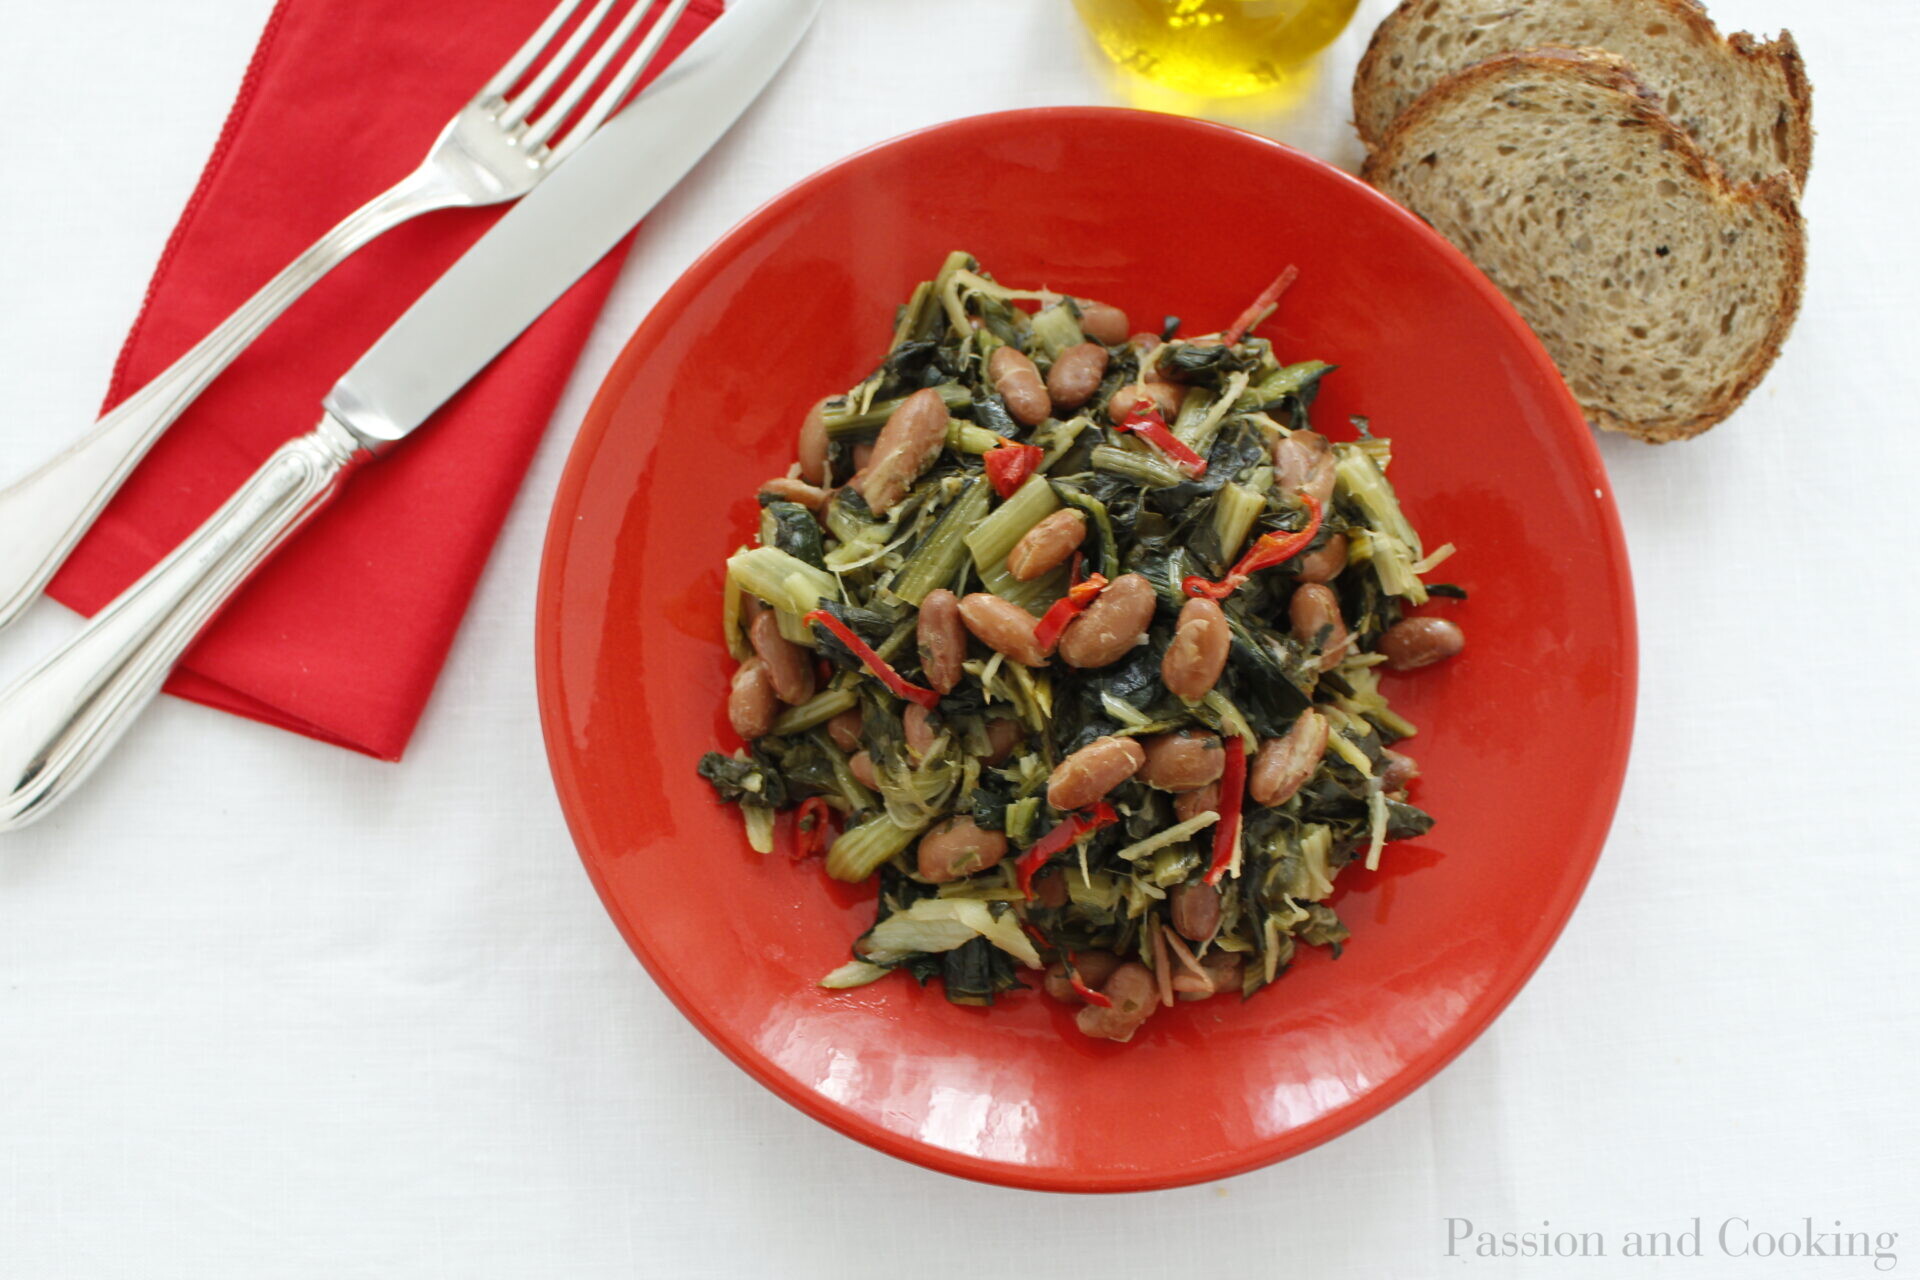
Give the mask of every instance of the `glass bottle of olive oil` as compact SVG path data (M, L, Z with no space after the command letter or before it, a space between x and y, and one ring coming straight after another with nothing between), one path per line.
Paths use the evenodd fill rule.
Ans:
M1083 18L1107 54L1122 67L1182 92L1215 97L1238 96L1285 87L1312 58L1338 35L1351 18L1359 0L1073 0Z

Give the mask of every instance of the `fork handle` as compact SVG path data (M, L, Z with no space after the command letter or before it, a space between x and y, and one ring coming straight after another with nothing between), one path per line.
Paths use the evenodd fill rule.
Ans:
M314 283L372 239L420 214L471 202L424 168L346 217L170 367L104 417L70 447L0 493L0 629L9 624L33 602L130 473L166 429L221 371Z
M315 430L282 446L225 505L169 555L83 627L74 637L0 694L0 832L25 826L52 809L89 773L160 688L175 663L218 610L278 547L331 499L349 472L371 455L346 428L327 415Z

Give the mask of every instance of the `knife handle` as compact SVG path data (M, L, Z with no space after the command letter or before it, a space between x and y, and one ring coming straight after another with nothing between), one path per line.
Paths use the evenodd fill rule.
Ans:
M156 694L181 655L248 577L296 530L331 499L348 473L370 455L349 430L327 415L316 429L279 448L227 503L171 553L88 622L77 634L0 695L0 832L23 827L48 812L79 784Z
M209 383L317 281L372 239L420 214L468 202L423 169L350 214L175 362L97 422L59 454L0 491L0 629L12 622L36 599L148 451Z

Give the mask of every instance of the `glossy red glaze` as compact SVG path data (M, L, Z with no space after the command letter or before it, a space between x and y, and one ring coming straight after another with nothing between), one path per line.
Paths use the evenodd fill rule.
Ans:
M587 869L633 948L676 1005L735 1062L800 1109L881 1150L962 1176L1052 1190L1129 1191L1216 1179L1286 1157L1343 1132L1409 1093L1469 1043L1517 992L1565 923L1595 863L1616 803L1630 739L1637 659L1628 570L1614 507L1590 433L1533 336L1479 272L1420 222L1343 173L1264 138L1193 120L1112 109L1068 108L973 117L890 142L814 175L749 218L690 268L634 336L594 404L564 476L550 526L538 608L539 695L557 789ZM1286 357L1334 361L1314 418L1338 440L1356 412L1395 442L1394 478L1422 534L1463 548L1440 576L1466 585L1471 602L1434 604L1465 627L1467 651L1447 665L1388 679L1397 706L1419 725L1417 798L1440 819L1430 839L1389 848L1381 872L1348 871L1336 902L1355 935L1338 962L1312 948L1276 986L1247 1003L1223 997L1160 1011L1130 1045L1090 1041L1038 990L984 1010L957 1007L901 976L838 995L815 986L871 920L871 889L828 882L817 863L751 853L738 822L693 775L704 749L735 745L722 712L730 664L719 635L721 562L752 530L754 484L787 468L807 406L863 377L884 348L897 303L955 247L966 247L1000 278L1117 303L1149 330L1171 309L1195 332L1227 326L1282 264L1302 267L1277 316L1262 327ZM1205 234L1131 179L1141 172L1179 172L1181 191L1205 193Z

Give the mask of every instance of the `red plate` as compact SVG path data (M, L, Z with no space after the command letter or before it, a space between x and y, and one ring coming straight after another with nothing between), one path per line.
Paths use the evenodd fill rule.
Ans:
M1517 992L1559 933L1589 877L1614 810L1629 746L1637 664L1629 574L1614 506L1592 437L1540 346L1484 276L1422 223L1345 174L1267 139L1212 124L1120 109L1071 108L1000 113L945 124L857 154L790 189L722 239L671 289L629 343L592 407L560 486L546 547L538 610L539 695L556 787L589 874L636 953L676 1005L737 1064L806 1113L886 1152L961 1176L1048 1190L1123 1191L1199 1182L1255 1168L1330 1139L1406 1095L1467 1045ZM786 470L807 405L860 379L884 350L896 306L955 247L972 251L1000 280L1107 299L1149 328L1173 310L1195 331L1219 330L1288 262L1302 275L1266 328L1285 358L1335 361L1314 415L1337 439L1358 413L1395 442L1394 480L1429 547L1453 540L1462 551L1443 573L1473 597L1448 608L1470 640L1450 665L1390 680L1395 705L1425 729L1410 747L1426 770L1415 797L1439 819L1429 839L1391 847L1379 874L1349 870L1334 901L1354 936L1338 961L1312 948L1282 980L1247 1003L1222 998L1160 1012L1128 1046L1082 1039L1067 1010L1034 991L987 1010L957 1007L902 976L838 995L815 987L871 921L871 889L829 883L818 866L750 852L733 809L719 805L693 771L704 749L734 745L722 712L730 668L719 630L722 561L753 528L755 483Z

